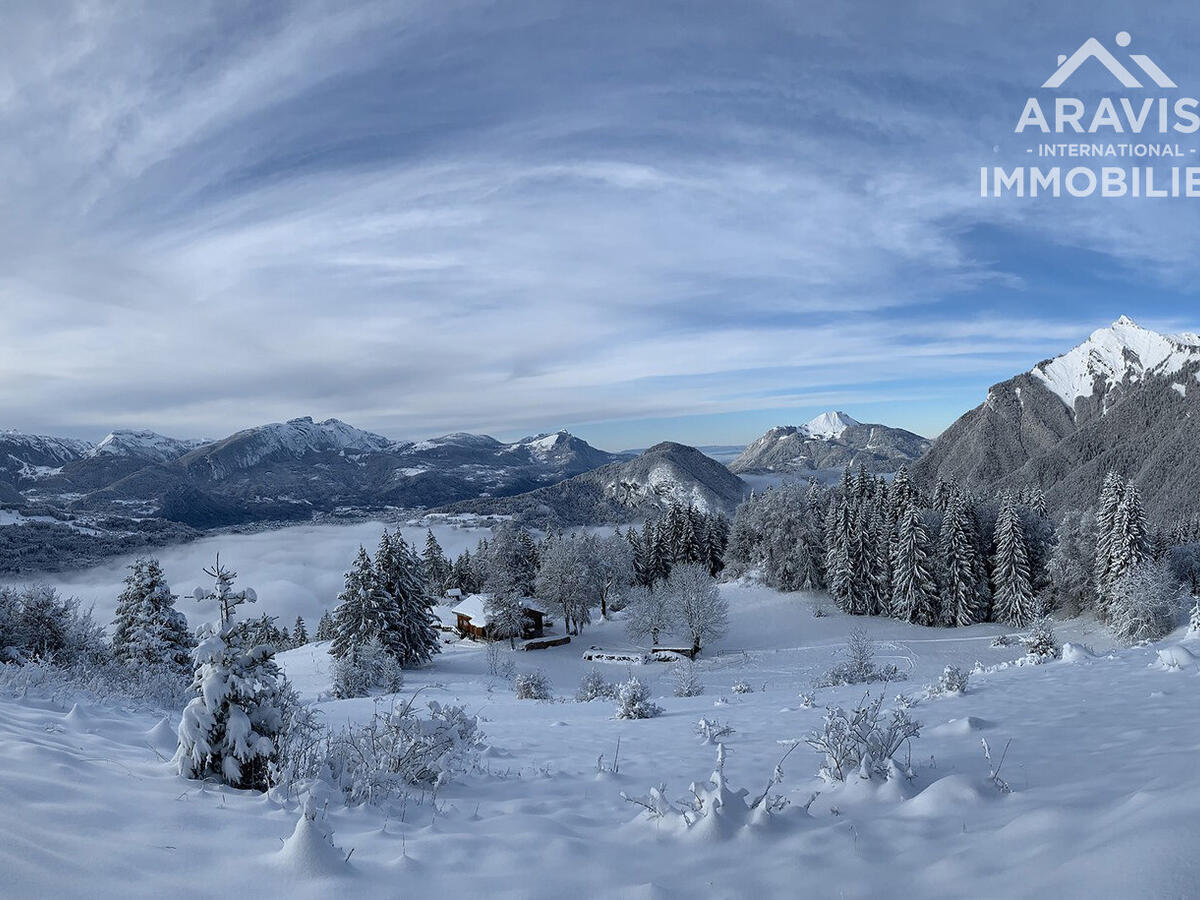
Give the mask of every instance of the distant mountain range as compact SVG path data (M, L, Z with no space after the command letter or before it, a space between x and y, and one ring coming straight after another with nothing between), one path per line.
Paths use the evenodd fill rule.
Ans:
M419 442L397 442L333 419L320 422L301 418L244 430L214 442L178 440L147 431L115 431L98 444L10 432L0 433L0 502L34 501L81 512L159 517L199 528L272 520L307 519L314 513L366 508L439 506L470 498L518 494L627 458L599 450L566 432L537 435L507 444L485 435L454 434Z
M747 485L724 465L696 448L672 442L663 442L644 451L634 459L610 463L556 484L512 497L467 501L450 506L447 512L486 515L509 515L534 524L550 524L564 526L634 521L675 503L694 506L705 512L731 515L748 491Z
M863 424L841 411L829 411L800 426L777 426L749 445L728 467L735 473L797 473L861 467L872 473L894 473L901 465L913 462L930 448L932 441L908 431L879 424Z
M991 388L984 402L958 419L913 468L914 479L929 489L939 480L955 479L978 490L992 491L1034 485L1042 487L1053 510L1082 509L1095 504L1106 471L1114 469L1139 486L1147 512L1161 519L1195 512L1200 489L1200 334L1167 335L1145 329L1123 316L1109 327L1100 329L1075 348Z

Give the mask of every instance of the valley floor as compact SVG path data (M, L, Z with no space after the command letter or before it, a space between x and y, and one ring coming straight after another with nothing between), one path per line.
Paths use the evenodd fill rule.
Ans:
M0 699L0 893L10 897L240 896L519 897L1182 897L1200 897L1200 682L1194 664L1172 672L1156 667L1156 647L1111 651L1102 631L1083 620L1060 623L1059 639L1090 643L1100 652L1037 666L1010 666L972 675L966 695L921 700L910 712L925 726L912 745L913 778L880 786L860 782L832 788L815 778L820 757L804 745L788 758L779 790L794 802L780 816L745 828L682 834L648 820L620 794L641 795L662 782L676 800L713 771L716 752L694 734L701 716L730 724L725 772L730 785L761 792L789 741L819 727L825 704L851 705L863 696L863 687L816 689L816 707L804 709L799 695L835 661L849 628L860 624L872 631L880 662L895 662L911 679L886 689L918 697L947 664L992 667L1021 655L1019 646L991 647L998 626L936 631L888 621L813 616L812 599L740 583L721 587L730 600L732 629L698 664L706 692L688 699L673 698L668 665L634 667L667 712L654 720L615 721L611 702L520 702L498 677L489 676L482 647L457 644L407 681L429 699L463 704L484 719L486 770L446 787L436 800L388 809L328 807L335 844L352 854L347 865L282 850L300 815L295 802L180 780L162 760L174 750L174 718L77 699L28 695ZM587 646L624 647L623 628L615 621L596 625L564 647L513 655L519 669L543 668L559 696L573 697L581 674L594 666L579 659ZM309 699L327 688L328 656L319 643L280 656L297 687ZM328 724L369 717L374 703L358 700L320 703ZM989 781L981 737L998 753L1011 741L1001 774L1013 790L1001 795ZM596 771L598 755L610 767L620 738L618 773ZM613 681L627 676L625 665L600 669ZM741 678L754 687L751 694L729 690Z

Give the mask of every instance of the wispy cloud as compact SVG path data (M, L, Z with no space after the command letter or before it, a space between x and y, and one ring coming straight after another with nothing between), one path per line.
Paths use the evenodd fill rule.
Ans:
M871 397L893 401L898 424L906 424L904 403L943 403L943 424L958 413L964 379L986 385L1069 345L1101 322L1084 301L1033 302L1041 275L1014 248L1028 241L1099 254L1159 289L1154 304L1135 294L1121 299L1121 310L1174 319L1161 291L1187 291L1198 266L1187 245L1197 217L1186 205L1009 204L980 201L976 175L1044 63L1073 34L1064 9L1032 40L1001 4L927 4L916 14L881 5L872 17L780 4L526 4L396 3L263 5L234 15L225 5L80 5L15 11L0 38L0 188L0 405L8 424L74 433L130 424L201 436L295 414L333 415L401 437L460 427L511 433L582 423L603 439L606 420L643 420L647 443L659 419L807 407ZM1181 21L1159 22L1152 35L1169 49ZM1175 53L1177 80L1191 73Z

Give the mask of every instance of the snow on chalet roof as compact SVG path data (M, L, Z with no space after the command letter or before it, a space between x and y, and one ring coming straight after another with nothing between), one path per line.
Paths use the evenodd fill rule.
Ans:
M490 622L486 608L491 598L491 594L471 594L453 608L452 614L467 616L476 627L486 627ZM522 607L545 613L543 605L536 598L526 597L522 599Z
M491 598L491 594L471 594L453 608L452 612L456 615L463 615L470 619L475 626L483 627L489 624L486 607Z

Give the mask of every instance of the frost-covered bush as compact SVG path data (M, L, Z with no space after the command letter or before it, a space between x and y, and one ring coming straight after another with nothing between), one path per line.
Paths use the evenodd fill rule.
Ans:
M374 689L386 693L394 693L403 687L403 670L397 659L385 649L377 638L364 644L352 647L344 657L334 659L331 669L332 691L335 697L342 699L368 696Z
M616 695L616 686L606 680L598 670L591 669L582 676L576 698L577 702L590 702L597 699L614 699Z
M824 761L819 774L830 781L843 781L856 770L863 778L888 777L894 767L892 761L895 754L905 742L919 735L920 725L903 710L882 711L883 695L873 701L865 700L851 711L838 707L829 707L821 731L809 733L804 742L823 755Z
M1032 623L1028 634L1024 640L1025 647L1029 656L1038 662L1042 662L1059 658L1060 648L1054 634L1052 621L1047 617L1041 617Z
M673 668L673 692L675 697L691 697L698 696L703 693L703 686L696 673L694 664L690 661L682 661Z
M935 693L944 694L966 694L969 677L969 674L958 667L953 665L947 665L944 669L936 686Z
M83 658L65 666L38 660L0 665L0 695L16 696L32 691L63 704L73 702L83 696L95 701L140 706L158 711L179 710L194 696L190 681L171 666L143 666L131 668L112 659L102 660Z
M370 721L327 736L323 751L322 768L326 767L350 804L379 803L401 795L410 788L438 789L449 781L478 767L484 739L476 717L467 715L462 707L429 701L427 718L417 714L415 694L404 703L386 712L377 711Z
M69 667L79 662L100 662L109 656L102 628L93 621L91 610L81 610L79 599L71 597L61 597L53 587L34 584L20 588L0 587L0 662L24 662L36 659Z
M1184 587L1165 563L1150 561L1136 566L1116 580L1112 587L1109 605L1109 625L1115 637L1128 644L1162 638L1175 628L1184 597Z
M818 687L823 687L871 683L884 681L889 682L904 680L908 677L891 664L879 668L874 661L874 643L864 628L854 628L849 633L842 661L835 665L818 683Z
M730 688L731 692L738 694L743 694L752 693L754 689L747 681L739 679Z
M513 679L513 689L518 699L547 700L552 698L552 689L548 678L539 669L529 672L517 674Z
M813 692L802 692L799 694L801 707L807 709L815 707L816 703L816 694Z
M705 744L714 744L719 742L722 738L734 733L734 729L729 725L718 720L709 720L702 718L697 722L696 732Z
M642 719L656 717L664 710L650 699L649 689L638 680L635 676L631 676L628 681L623 683L617 688L616 719Z
M782 764L788 754L777 764L764 790L752 798L747 789L734 790L727 785L724 773L725 752L723 744L717 743L717 767L706 783L691 785L691 798L677 804L668 799L665 786L652 788L647 797L632 797L622 792L622 799L644 808L646 819L671 824L679 824L684 831L696 830L711 835L727 835L781 811L789 804L786 797L771 794L772 789L783 780Z

